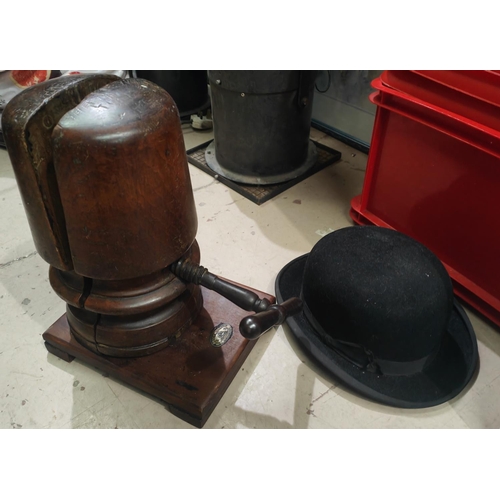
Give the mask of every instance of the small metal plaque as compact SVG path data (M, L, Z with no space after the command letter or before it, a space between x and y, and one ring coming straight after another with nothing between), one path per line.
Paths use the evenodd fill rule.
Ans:
M210 342L213 347L221 347L230 340L233 334L233 327L226 323L221 323L215 327L210 336Z

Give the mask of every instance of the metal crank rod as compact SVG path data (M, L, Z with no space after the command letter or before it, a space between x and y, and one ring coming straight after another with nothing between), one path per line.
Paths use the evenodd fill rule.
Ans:
M256 314L243 318L240 323L239 328L241 335L246 338L252 340L256 339L274 327L282 324L288 317L298 313L302 310L302 300L296 297L291 298L281 304L272 304L269 300L260 298L256 293L241 286L234 284L216 276L203 267L184 260L179 260L170 266L172 272L183 281L203 286L218 293L246 311L254 311Z

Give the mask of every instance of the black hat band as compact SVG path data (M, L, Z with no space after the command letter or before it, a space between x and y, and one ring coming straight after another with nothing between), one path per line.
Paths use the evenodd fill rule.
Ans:
M339 355L359 368L363 371L367 371L384 375L409 375L422 372L427 365L431 363L436 356L440 349L440 344L428 355L416 360L402 362L386 360L376 358L372 352L361 345L335 339L324 330L314 317L302 296L303 304L303 309L304 315L311 325L315 332L325 344L333 350Z

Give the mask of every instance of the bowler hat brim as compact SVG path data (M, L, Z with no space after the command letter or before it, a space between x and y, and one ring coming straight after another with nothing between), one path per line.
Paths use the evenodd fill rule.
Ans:
M465 312L459 303L455 300L447 330L437 354L431 363L420 372L409 375L386 375L364 371L324 344L303 312L288 318L286 322L299 345L312 361L353 391L369 399L386 405L403 408L422 408L435 406L451 400L465 388L473 376L478 364L478 355L477 342L473 328ZM300 296L305 265L308 255L304 255L290 262L281 270L276 279L276 295L279 303L295 296Z

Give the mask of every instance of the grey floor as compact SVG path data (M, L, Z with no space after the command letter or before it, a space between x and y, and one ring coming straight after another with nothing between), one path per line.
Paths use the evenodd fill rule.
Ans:
M52 291L48 282L48 266L36 253L7 152L0 151L0 428L188 428L192 427L170 414L161 403L110 378L76 360L69 364L48 353L43 346L41 334L65 312L65 305ZM261 338L206 424L208 428L498 428L500 423L500 331L473 312L470 308L466 308L478 336L481 365L478 375L466 391L449 403L427 410L399 410L372 403L346 391L305 360L286 329L280 327ZM324 234L353 223L348 215L350 199L361 192L366 161L365 155L313 129L312 137L342 152L343 159L259 207L194 167L190 169L199 221L198 239L202 254L202 264L216 274L273 294L276 274L290 260L309 251ZM211 132L195 132L188 126L183 126L187 149L212 138Z

